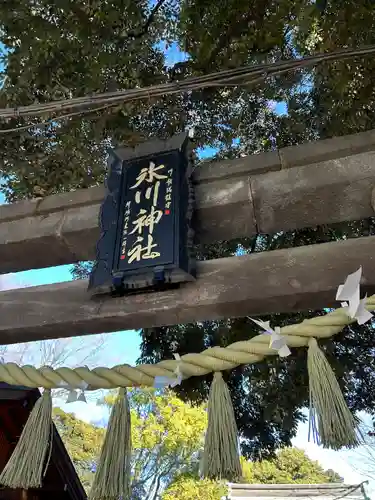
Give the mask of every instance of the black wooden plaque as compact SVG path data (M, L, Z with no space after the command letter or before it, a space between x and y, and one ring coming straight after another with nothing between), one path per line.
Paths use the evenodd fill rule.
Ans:
M97 245L97 259L90 276L89 289L96 293L105 293L109 291L124 293L158 289L193 280L195 275L194 262L192 255L193 234L191 223L194 201L191 173L192 166L189 139L185 132L166 141L154 140L134 148L119 148L111 152L107 180L108 193L100 210L100 223L101 235Z

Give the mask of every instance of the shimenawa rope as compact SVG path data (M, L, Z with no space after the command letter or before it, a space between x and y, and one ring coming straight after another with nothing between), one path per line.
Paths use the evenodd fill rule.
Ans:
M84 381L88 386L87 390L108 389L123 387L153 386L155 376L174 378L178 363L184 379L194 376L201 376L209 373L233 369L242 364L252 364L260 361L269 355L278 355L276 350L269 348L269 335L264 334L256 336L249 340L233 343L225 348L213 347L200 352L181 355L181 361L171 360L164 360L156 364L143 364L133 367L129 365L118 365L111 368L98 367L91 370L85 366L72 369L64 367L60 368L42 367L38 369L29 365L19 366L14 363L8 363L0 364L0 381L13 385L22 385L28 387L43 387L47 389L67 387L80 388ZM325 315L306 320L294 325L289 325L281 328L281 334L285 336L288 347L307 347L310 338L326 338L336 335L346 326L356 322L347 315L343 307ZM375 311L375 294L367 299L366 308L370 311Z
M278 351L269 348L269 335L262 334L247 341L232 344L226 348L213 347L198 354L186 354L179 360L163 361L155 365L140 365L136 367L122 365L111 368L96 368L91 371L86 366L74 369L62 368L54 370L49 367L37 368L9 363L0 364L0 380L13 384L35 387L43 387L47 389L30 414L28 421L7 465L0 476L0 484L12 488L32 488L41 484L46 463L46 453L52 442L52 403L50 389L56 387L80 387L87 383L89 389L120 387L119 397L112 411L91 500L116 500L120 497L127 498L130 486L130 416L125 387L143 385L153 385L155 376L174 377L177 365L185 378L215 372L209 400L209 423L206 438L202 472L207 477L227 477L228 480L237 479L240 474L239 449L236 438L237 432L232 403L228 389L219 372L231 369L241 364L255 363ZM285 336L287 345L291 347L308 346L308 365L310 392L310 415L315 437L320 438L323 446L339 449L343 446L355 447L358 443L357 421L346 404L332 369L317 345L316 338L331 337L353 322L345 309L341 308L326 315L306 320L298 324L283 327L280 333ZM375 310L375 295L366 300L367 310ZM121 482L118 474L122 471Z

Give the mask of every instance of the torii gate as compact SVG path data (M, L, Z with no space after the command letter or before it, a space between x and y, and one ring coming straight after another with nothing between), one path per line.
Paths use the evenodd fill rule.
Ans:
M16 447L0 477L0 483L12 488L40 487L50 441L52 401L50 391L54 387L119 388L119 396L112 411L104 444L91 495L91 500L128 498L130 489L130 413L126 392L128 386L154 385L157 378L179 383L184 378L214 372L209 401L209 414L202 468L203 476L236 479L241 475L236 425L230 395L221 373L243 363L256 363L277 350L280 356L288 355L290 347L308 347L307 363L309 375L311 420L314 434L328 447L358 446L357 421L348 409L335 376L317 342L319 338L332 336L357 319L360 324L372 318L368 311L375 311L375 295L359 302L359 273L356 273L355 287L350 294L344 285L341 299L349 301L349 306L299 324L272 329L268 323L258 322L272 337L262 334L223 348L218 347L149 365L87 369L20 367L11 363L0 365L0 379L11 384L19 383L31 387L41 386L47 389L31 413ZM328 307L334 304L337 288L351 271L363 266L363 284L366 292L375 286L374 246L375 236L214 260L198 263L197 281L185 283L177 289L113 298L106 295L94 300L87 294L87 282L81 281L0 292L0 343L6 344L180 323L199 320ZM365 133L318 142L225 162L203 165L195 175L198 196L197 227L198 241L212 241L366 218L374 214L375 148L375 130ZM0 207L0 260L2 273L70 263L91 258L98 235L97 216L104 192L102 188L93 188Z
M0 292L0 343L4 344L115 331L229 317L322 308L332 305L336 289L350 270L363 266L363 283L369 293L375 286L374 246L375 236L207 261L198 263L196 282L186 284L179 289L153 294L143 294L122 298L102 298L92 302L87 293L87 281L79 281ZM195 172L197 203L197 238L199 242L214 242L253 235L361 219L374 215L375 157L375 129L368 132L285 148L280 150L227 161L203 163ZM94 258L98 232L98 213L104 194L103 186L50 196L42 200L31 200L0 206L0 272L5 273L71 263Z

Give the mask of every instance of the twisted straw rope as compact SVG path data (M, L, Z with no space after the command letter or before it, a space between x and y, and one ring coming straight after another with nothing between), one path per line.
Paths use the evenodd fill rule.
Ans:
M55 369L45 366L38 369L29 365L19 366L14 363L8 363L0 364L0 380L11 385L20 385L33 388L42 387L48 389L65 387L70 388L81 388L83 383L88 384L87 390L108 389L120 387L153 386L155 376L161 376L175 378L175 370L178 364L184 379L194 376L201 376L207 373L233 369L241 364L251 364L263 360L265 356L278 354L274 349L269 348L269 335L263 334L254 337L247 341L236 342L224 348L214 347L205 350L200 353L192 353L181 356L181 361L171 360L165 360L155 364L144 364L133 367L129 365L118 365L111 368L103 367L98 367L91 370L86 367L80 367L73 369L63 367ZM302 321L298 324L281 327L281 334L285 336L288 347L295 347L308 346L309 338L328 338L338 333L346 326L356 322L351 319L342 307L325 315ZM367 299L366 306L367 310L375 311L375 294Z

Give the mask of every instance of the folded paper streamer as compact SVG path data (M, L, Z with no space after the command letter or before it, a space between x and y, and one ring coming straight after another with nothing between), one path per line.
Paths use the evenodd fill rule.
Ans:
M77 394L76 390L73 389L69 391L67 398L66 403L72 403L77 401Z
M69 390L67 398L66 403L72 403L78 401L84 402L87 403L87 401L84 392L88 387L88 384L84 381L80 381L82 382L76 386L81 389L80 395L78 397L77 392L77 390L69 386L69 385L62 381L60 384L61 387L68 388Z
M373 315L365 309L366 303L367 295L362 299L360 299L360 282L362 274L362 266L355 272L348 275L344 284L339 285L336 296L336 300L341 301L346 301L341 303L342 307L346 309L349 316L357 321L360 325L364 324L371 319Z
M78 385L78 388L82 390L83 391L87 390L88 386L89 388L89 383L88 385L85 381L81 380L83 381Z
M157 389L165 388L166 387L170 387L172 388L176 386L181 384L183 377L181 371L180 364L181 366L181 358L179 354L178 353L174 353L173 355L178 363L176 368L174 372L176 374L176 378L172 378L164 376L156 376L154 379L154 383L153 387Z
M78 398L77 397L77 401L78 401L82 402L87 403L86 397L85 396L84 391L81 391L81 392Z
M282 336L280 327L276 326L273 330L270 326L270 322L268 321L265 322L261 320L257 320L250 317L251 320L263 329L271 336L270 341L270 348L277 350L280 357L285 357L290 356L291 352L286 342L285 336Z

